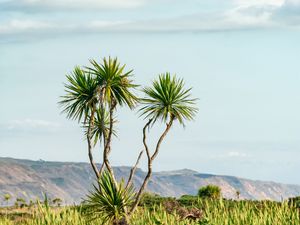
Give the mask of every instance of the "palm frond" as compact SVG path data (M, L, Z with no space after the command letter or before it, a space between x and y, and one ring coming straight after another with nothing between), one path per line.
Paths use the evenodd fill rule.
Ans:
M87 117L91 112L93 106L97 104L96 92L97 88L97 83L95 79L91 74L84 71L79 67L75 67L74 71L70 74L66 76L68 83L64 85L66 94L60 97L62 99L59 103L60 106L63 107L62 113L66 113L68 118L78 120L79 123L82 120L83 116L85 121Z
M95 114L93 126L91 128L91 139L93 139L94 145L95 146L99 140L101 142L103 138L103 135L105 138L108 134L110 127L110 119L108 111L103 108L104 109L98 108L97 109ZM84 131L86 136L87 136L90 123L89 122L90 118L91 120L90 115L85 123L83 123L83 125ZM112 133L115 136L117 136L117 134L116 130L113 130ZM113 123L115 123L118 121L115 119L114 118Z
M178 120L180 124L184 125L184 120L193 120L198 110L196 106L196 100L198 99L191 98L191 88L187 89L184 88L184 83L183 79L178 79L175 75L171 77L170 73L160 74L158 80L154 80L151 87L145 87L143 90L146 96L140 100L142 105L140 109L140 114L146 118L151 118L154 124L160 118L164 123L170 118Z
M124 182L122 181L116 185L113 180L112 176L106 171L105 171L100 178L98 182L98 186L94 186L94 190L87 195L87 199L85 201L84 210L84 214L92 221L101 218L103 221L103 223L110 223L114 221L114 220L118 220L126 216L126 207L130 206L133 203L135 195L134 190L132 185L128 188L124 188Z
M126 105L130 108L134 107L138 100L138 99L132 91L134 89L138 86L130 79L132 75L132 70L125 72L125 65L121 66L116 57L113 60L110 56L108 59L104 58L102 64L98 64L95 60L90 60L92 67L86 67L87 71L88 71L96 77L97 83L99 86L103 88L104 94L104 102L110 104L113 98L120 106Z

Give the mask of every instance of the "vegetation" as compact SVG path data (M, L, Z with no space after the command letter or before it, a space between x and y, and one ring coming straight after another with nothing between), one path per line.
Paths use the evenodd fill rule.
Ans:
M25 199L21 198L17 198L15 204L15 206L22 208L26 207L27 205Z
M52 200L52 204L56 206L60 207L62 203L62 200L59 198L55 198Z
M291 204L287 201L281 203L269 201L251 201L239 200L241 201L218 199L220 200L197 198L197 201L193 201L189 204L183 207L181 203L182 209L197 209L200 213L198 218L186 217L182 216L182 212L188 212L184 210L178 211L178 206L173 210L168 207L170 199L165 197L165 202L155 203L153 205L141 206L134 212L130 219L129 224L134 225L142 225L146 224L153 225L159 224L168 225L226 225L246 224L250 225L300 225L300 216L299 209L295 204ZM43 225L47 224L56 225L96 225L101 224L105 221L101 218L91 221L84 212L84 205L76 207L71 207L51 208L49 206L38 204L34 209L26 209L27 213L22 209L11 210L8 217L0 213L0 225L11 225L15 224L36 225ZM103 223L108 225L112 223Z
M208 185L204 187L201 187L198 192L198 196L201 198L205 198L218 199L222 197L221 195L221 191L220 187L213 185Z
M5 194L3 198L3 199L5 202L8 207L9 200L11 199L11 195L9 194Z
M120 224L123 219L127 217L127 207L130 207L134 201L134 195L133 186L125 188L123 180L118 186L114 183L112 176L109 172L104 172L98 182L98 186L94 186L94 190L87 197L84 207L84 213L90 222L91 221L99 219L106 223L113 224Z

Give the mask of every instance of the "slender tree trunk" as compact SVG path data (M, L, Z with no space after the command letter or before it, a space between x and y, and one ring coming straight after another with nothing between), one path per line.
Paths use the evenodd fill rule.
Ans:
M147 124L145 126L143 130L143 143L147 154L148 162L148 170L143 182L138 192L134 203L129 213L129 217L135 211L140 201L141 195L146 187L151 177L152 173L152 163L158 154L161 144L165 137L169 131L171 127L173 122L173 118L170 118L170 122L166 124L166 126L165 130L159 139L157 143L155 151L151 157L148 146L146 142L146 130L149 126L151 124L152 120L149 120Z
M108 171L111 175L116 186L117 186L117 183L115 178L114 173L109 161L108 156L111 150L111 140L113 132L113 125L114 121L113 116L114 110L116 106L116 102L113 98L110 106L110 110L109 114L110 118L110 126L107 139L105 143L104 142L104 146L103 157L104 163Z
M101 85L103 86L100 86L97 92L98 92L99 99L99 103L102 115L101 126L103 130L103 151L102 155L103 159L102 164L99 171L99 176L100 178L103 172L105 167L104 158L104 154L106 143L106 138L107 140L106 133L104 128L105 126L105 121L104 123L105 117L104 119L105 115L104 101L104 97L105 85Z
M138 165L143 154L144 150L142 150L139 154L139 155L135 164L132 168L131 168L129 177L125 188L127 189L132 183L133 178Z
M88 154L90 162L90 163L95 174L97 178L98 180L99 178L99 172L97 167L94 161L92 152L93 148L92 142L91 139L92 139L91 134L92 128L94 124L94 115L96 110L94 105L89 122L89 125L87 134L88 150Z
M103 151L103 162L100 169L99 174L99 176L100 178L105 168L106 167L108 171L111 175L115 184L117 184L116 181L112 167L111 168L110 163L108 157L111 150L111 139L113 132L113 113L116 106L116 102L113 98L111 103L109 112L110 116L110 125L108 134L107 135L104 131L103 140L103 146L104 144ZM99 102L101 110L103 114L102 118L101 125L104 129L105 125L104 120L104 101L105 85L107 84L103 84L103 85L99 87L98 93L99 97Z
M100 178L104 170L105 166L104 162L102 162L99 172L99 178Z

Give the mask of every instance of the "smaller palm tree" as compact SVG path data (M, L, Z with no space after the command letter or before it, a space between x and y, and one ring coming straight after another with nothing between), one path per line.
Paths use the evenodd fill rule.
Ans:
M124 183L122 180L117 186L110 173L105 170L98 181L98 186L94 186L94 190L88 195L83 208L83 212L91 221L99 219L105 223L116 225L120 224L126 218L127 212L127 207L133 203L135 195L134 190L132 185L126 188L124 187Z
M191 88L185 90L183 79L178 79L175 75L171 77L170 73L160 74L158 80L153 81L152 86L144 88L143 91L146 96L140 100L142 105L140 111L142 116L144 116L149 120L144 127L143 132L143 142L148 160L148 171L144 180L137 194L136 200L131 209L130 214L132 214L136 208L140 200L140 198L152 174L152 164L159 152L161 144L171 128L174 121L178 121L181 125L185 126L185 120L193 120L198 110L195 106L196 102L196 99L191 98ZM146 130L159 120L167 124L164 131L158 140L155 149L153 153L151 153L146 142Z

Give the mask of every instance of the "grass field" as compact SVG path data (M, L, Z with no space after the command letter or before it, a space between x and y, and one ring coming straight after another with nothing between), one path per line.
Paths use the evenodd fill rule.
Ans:
M236 225L300 225L300 210L295 204L291 204L286 201L281 203L268 201L242 201L220 200L213 200L193 199L193 201L179 201L167 200L152 204L148 202L146 206L140 206L130 220L130 225L143 225L147 224L152 225L160 224L165 225L217 225L227 225L231 224ZM89 218L82 215L82 210L80 206L72 207L50 207L39 204L40 205L30 208L17 209L13 208L1 208L1 214L0 225L24 224L31 225L46 225L50 224L65 225L83 225L87 224L94 225L102 224L100 220L96 221L89 221ZM186 214L194 210L198 211L198 218L186 218Z

